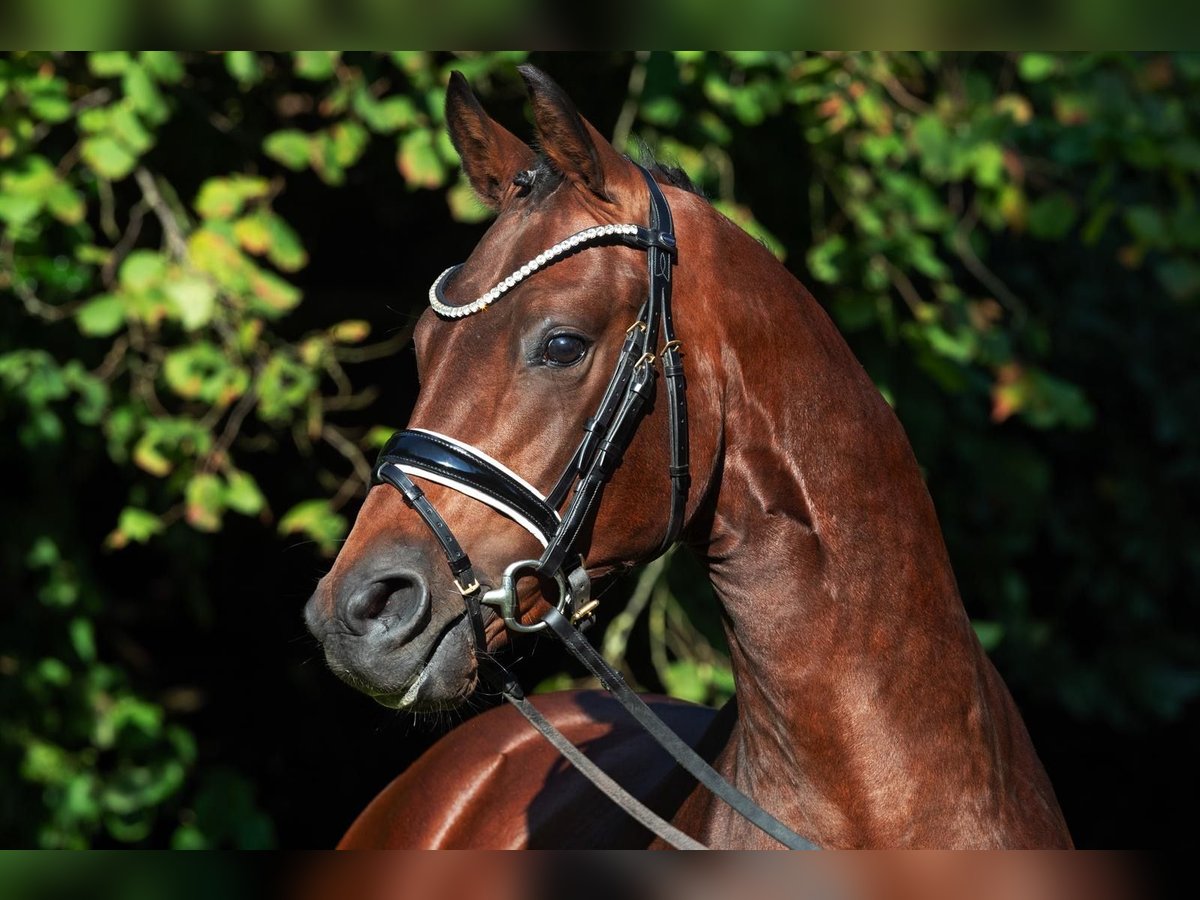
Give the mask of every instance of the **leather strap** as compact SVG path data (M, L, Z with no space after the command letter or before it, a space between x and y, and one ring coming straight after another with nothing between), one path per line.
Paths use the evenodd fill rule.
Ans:
M656 556L665 552L674 544L682 530L690 486L690 469L686 390L680 343L676 337L673 323L672 290L672 266L677 255L672 214L669 205L650 172L640 167L648 186L650 197L650 225L660 235L661 245L648 250L650 277L651 303L657 298L664 348L661 355L666 383L671 460L669 472L672 483L670 512L667 528Z
M524 718L582 775L609 799L641 825L656 835L673 848L683 850L702 850L709 849L662 818L622 787L567 739L526 697L515 677L493 660L481 667L481 673Z
M554 608L542 619L569 650L672 757L710 791L728 804L737 812L769 836L790 849L817 849L814 844L793 831L728 782L657 716L570 622Z

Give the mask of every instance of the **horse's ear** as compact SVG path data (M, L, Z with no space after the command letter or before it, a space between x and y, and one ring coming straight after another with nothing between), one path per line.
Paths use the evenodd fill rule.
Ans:
M540 147L558 170L570 180L580 184L604 199L618 200L626 187L637 185L637 173L632 166L612 145L607 139L579 114L573 102L563 89L541 70L530 64L517 67L527 85Z
M447 88L445 114L450 137L461 158L464 171L472 186L483 202L493 209L497 209L508 186L519 172L531 168L535 162L535 156L530 147L490 117L483 108L461 73L453 71Z

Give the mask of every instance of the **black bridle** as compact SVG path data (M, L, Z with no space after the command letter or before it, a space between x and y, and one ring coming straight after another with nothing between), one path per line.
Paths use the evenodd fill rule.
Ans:
M597 225L569 237L525 265L471 304L448 304L444 288L461 266L448 268L431 287L430 302L438 314L451 320L480 312L540 268L586 245L621 243L647 252L650 290L635 322L628 328L613 375L594 414L585 423L583 437L555 486L546 496L498 461L455 438L420 429L400 430L386 443L374 467L374 482L392 484L421 517L442 548L472 624L478 651L486 650L482 605L495 608L509 630L525 633L549 629L685 769L762 830L788 847L810 849L814 846L785 826L731 785L665 725L584 638L577 625L588 622L597 604L590 597L590 581L578 546L581 533L593 516L604 486L616 472L656 394L657 362L661 359L669 408L671 501L667 528L655 556L671 548L682 530L690 485L686 391L681 345L673 330L671 274L677 251L670 206L649 170L639 166L649 189L649 225ZM483 592L468 555L413 477L440 483L494 508L531 532L545 548L540 558L515 561L506 568L499 587ZM618 786L575 748L528 701L510 672L480 653L481 672L583 774L638 821L676 847L703 848ZM518 582L529 575L556 582L559 595L556 605L539 621L528 625L519 621Z

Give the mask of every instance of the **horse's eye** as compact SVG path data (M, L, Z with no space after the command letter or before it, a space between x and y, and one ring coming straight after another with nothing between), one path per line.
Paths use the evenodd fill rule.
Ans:
M557 334L549 339L544 348L543 359L548 365L557 366L570 366L580 361L585 355L587 348L587 344L583 337L572 334Z

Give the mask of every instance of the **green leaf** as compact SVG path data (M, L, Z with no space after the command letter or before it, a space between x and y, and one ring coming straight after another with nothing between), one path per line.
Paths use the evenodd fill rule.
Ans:
M88 301L76 311L75 315L78 327L82 334L94 337L105 337L116 333L124 324L126 317L126 305L122 297L114 295L102 295Z
M1004 637L1005 629L1004 624L994 621L980 621L976 620L971 623L981 645L986 652L991 652L998 646Z
M98 77L115 77L122 74L131 63L130 54L124 51L116 51L112 52L90 52L87 59L88 67L92 74Z
M69 637L73 648L83 662L93 662L96 657L96 650L94 632L91 621L82 617L76 617L70 621L68 628Z
M161 125L169 116L169 107L157 85L144 68L139 65L131 65L126 70L123 77L123 88L127 97L135 109L150 122Z
M257 411L260 418L269 423L286 421L291 415L293 410L307 402L311 392L317 387L317 379L313 372L288 356L276 352L262 369L259 384L259 403Z
M1023 53L1018 64L1018 71L1021 78L1027 81L1034 82L1045 80L1059 71L1060 65L1059 60L1052 55L1044 53Z
M175 84L181 81L186 73L178 53L171 51L143 51L140 55L140 62L147 71L160 82L171 84Z
M160 517L146 510L135 507L125 507L119 515L116 531L108 537L110 546L119 547L131 542L138 543L145 543L163 531L164 526Z
M840 259L846 248L847 244L845 238L841 235L833 235L810 249L807 256L808 267L814 278L820 281L828 283L836 283L841 279L842 273L840 265Z
M1167 246L1170 240L1167 224L1162 214L1156 207L1148 205L1139 205L1128 208L1124 215L1126 226L1136 239L1150 248L1161 248Z
M99 175L109 181L119 181L128 175L137 163L137 157L115 138L105 134L88 136L82 141L81 152L83 160Z
M262 313L274 316L290 311L299 303L302 296L300 289L275 275L265 271L258 271L250 279L256 308Z
M407 133L400 139L397 157L397 165L410 188L436 188L441 186L444 176L444 167L442 161L435 148L433 136L429 130L421 129Z
M218 346L206 341L202 341L175 349L166 355L163 365L163 378L175 394L186 399L196 399L215 404L227 404L243 392L248 380L244 372Z
M36 218L42 208L42 200L36 197L3 192L0 196L0 218L13 227L18 227L26 224Z
M267 251L267 258L280 269L286 272L294 272L307 265L308 256L296 232L279 216L273 213L266 213L264 217L269 240Z
M224 55L224 63L227 71L236 80L243 89L255 85L262 77L262 70L256 53L249 51L227 51Z
M312 539L324 553L331 554L336 551L339 541L345 536L347 525L345 518L331 510L326 499L302 501L290 509L280 521L278 528L281 534L302 534Z
M1045 240L1058 240L1065 237L1075 223L1077 211L1074 199L1067 192L1059 191L1040 198L1028 209L1027 220L1030 233L1035 237Z
M86 212L86 205L84 199L75 189L65 182L59 182L46 193L46 204L52 215L64 224L75 225L82 221Z
M210 178L201 185L194 204L196 211L204 218L209 219L213 218L222 219L231 218L241 210L242 197L230 180L221 178Z
M170 461L165 455L152 434L146 433L135 446L132 457L135 464L140 468L149 473L158 477L163 477L173 469Z
M121 105L112 108L106 124L109 133L120 141L123 146L136 156L140 156L153 146L154 137L145 127L135 110L127 105Z
M194 205L198 213L206 219L229 219L237 215L242 209L247 201L265 198L270 193L270 183L264 178L244 176L210 178L203 183L197 195Z
M166 285L165 292L185 329L193 331L203 327L211 321L216 308L216 289L208 279L196 276L191 276L172 281Z
M369 141L369 135L365 128L353 121L343 121L332 126L329 131L329 137L333 144L334 159L341 168L348 168L357 162Z
M248 473L234 469L226 475L225 501L229 508L243 515L252 516L256 515L262 511L266 504L266 500L254 479Z
M122 263L119 270L119 280L123 288L132 293L137 294L143 293L160 284L166 272L166 261L158 252L147 250L134 250Z
M198 473L188 483L185 493L186 507L185 517L188 523L200 531L214 532L220 529L221 517L225 504L225 493L219 478L214 473Z
M288 168L298 171L307 167L311 162L313 139L309 134L293 129L288 129L275 132L266 137L263 144L263 151L267 156Z
M358 343L364 340L369 336L371 329L370 323L365 320L345 320L330 327L329 332L330 338L337 343L349 344Z
M340 51L330 51L319 50L315 51L295 51L293 55L293 62L294 70L297 76L308 80L319 81L329 79L334 73L334 66L340 55Z
M671 663L659 671L668 693L674 697L696 703L702 703L707 699L708 687L700 675L697 663L692 660L680 660Z
M355 111L360 115L367 126L373 131L386 134L417 125L420 120L420 114L412 99L403 95L394 95L377 101L371 98L365 87L355 99Z
M71 117L72 110L70 102L66 95L61 93L41 93L32 97L29 106L30 112L40 120L51 123L62 123Z

